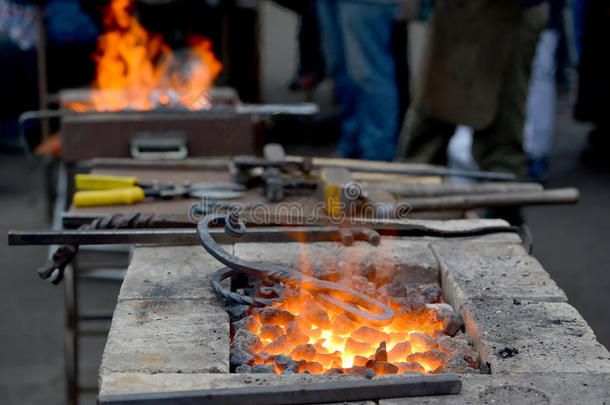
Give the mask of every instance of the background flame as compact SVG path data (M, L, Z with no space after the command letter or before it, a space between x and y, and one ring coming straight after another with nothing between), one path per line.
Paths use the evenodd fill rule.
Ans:
M96 71L90 103L68 103L66 107L80 111L95 110L99 111L136 110L148 110L161 106L180 106L193 110L208 108L210 103L206 93L222 70L222 66L213 53L211 41L201 36L189 36L188 41L188 50L174 53L160 35L151 34L142 26L133 14L133 2L129 0L112 0L106 9L103 20L104 32L98 38L98 46L94 58L96 65Z

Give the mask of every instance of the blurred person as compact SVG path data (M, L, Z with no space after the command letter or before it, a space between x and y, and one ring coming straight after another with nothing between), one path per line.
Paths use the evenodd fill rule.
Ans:
M573 21L574 45L577 55L577 59L579 60L582 53L582 47L584 32L584 20L585 12L587 4L587 0L571 0L571 9Z
M289 88L294 91L312 89L324 79L324 63L320 46L320 39L318 18L317 13L316 0L275 0L275 2L295 12L299 18L298 36L297 37L299 51L298 68L295 77L290 83Z
M327 73L334 83L336 97L341 107L341 136L338 147L339 153L342 157L392 161L395 155L399 125L400 105L396 66L393 50L393 36L394 24L400 10L399 3L414 3L398 0L317 0L317 6L323 54Z
M549 157L555 126L557 99L557 91L558 83L564 80L563 75L559 74L560 68L559 51L564 33L562 13L565 6L565 0L549 0L550 10L548 27L542 32L536 48L536 54L534 58L526 108L527 114L524 130L524 146L528 159L527 177L529 181L539 182L545 179L549 165Z
M400 152L408 161L447 165L447 146L459 123L473 128L472 154L479 167L483 170L514 173L519 181L526 178L527 158L523 148L523 131L525 119L525 107L532 64L538 39L548 20L548 5L545 0L518 0L498 2L483 0L437 0L429 22L428 43L415 93L413 105L408 114L402 136Z
M36 46L38 34L37 25L37 18L38 12L33 2L14 0L0 0L0 93L2 97L0 104L0 148L9 151L18 151L21 147L18 136L18 129L17 118L21 112L31 109L36 109L38 105L37 86L36 53Z
M610 54L608 50L608 41L610 37L610 2L606 0L587 0L584 18L584 27L581 58L579 68L579 82L578 97L575 109L575 116L578 120L591 122L595 125L588 136L588 143L583 153L584 162L596 167L610 167L610 160L608 155L610 151Z

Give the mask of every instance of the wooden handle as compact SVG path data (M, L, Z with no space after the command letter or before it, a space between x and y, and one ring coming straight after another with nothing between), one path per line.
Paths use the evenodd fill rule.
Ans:
M370 183L366 185L366 190L380 190L394 194L404 198L411 197L434 197L454 195L461 195L484 194L507 193L526 192L543 191L543 186L536 183L489 182L491 183L477 183L471 184L449 183Z
M485 207L520 206L559 204L573 204L578 202L579 198L579 191L574 188L524 192L498 193L471 195L461 195L437 197L415 198L402 199L401 202L410 205L412 211L458 210L462 210Z

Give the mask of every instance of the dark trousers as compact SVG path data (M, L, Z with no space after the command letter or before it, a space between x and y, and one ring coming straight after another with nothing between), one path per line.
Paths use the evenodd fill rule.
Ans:
M529 85L532 63L540 33L545 28L548 17L548 4L523 9L518 30L505 72L497 106L497 113L491 125L474 132L472 151L474 158L482 170L514 173L520 179L525 179L527 168L527 158L523 148L523 129L525 121L525 106ZM429 163L441 165L447 165L447 147L458 123L451 123L418 113L412 109L407 115L403 137L404 156L409 162ZM469 101L465 97L464 104Z

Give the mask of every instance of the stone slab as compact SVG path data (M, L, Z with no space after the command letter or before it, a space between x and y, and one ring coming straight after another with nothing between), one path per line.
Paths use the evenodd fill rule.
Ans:
M526 405L536 405L540 404L569 405L576 404L601 405L610 403L610 374L584 374L580 373L542 374L535 373L506 376L482 375L476 376L472 375L462 376L462 390L460 394L454 395L381 400L378 405L463 405L480 404L511 405L515 404Z
M503 299L507 298L521 300L559 302L567 302L567 296L556 284L536 259L528 254L521 244L456 242L452 243L438 243L432 242L431 246L440 264L443 290L447 301L457 308L474 299Z
M484 362L490 362L492 374L547 373L610 373L610 354L606 348L598 342L592 330L576 309L566 303L544 302L521 302L518 306L511 300L474 300L462 307L461 313L465 322L466 332L473 340L473 344ZM505 358L498 352L507 347L518 350L518 354Z
M153 247L136 247L119 295L119 301L135 299L198 299L220 306L222 303L211 287L210 277L217 270L224 266L205 251L202 246L176 246L168 247L157 246ZM233 245L226 245L222 247L232 253Z
M440 283L440 273L437 261L426 242L417 242L389 237L382 237L379 246L374 246L368 243L359 241L350 246L344 246L338 242L294 243L275 244L271 243L242 243L236 244L234 250L237 257L249 261L289 266L300 270L308 268L312 269L319 268L323 269L337 267L347 274L355 274L367 268L375 268L377 274L397 275L397 280L405 284L418 283Z
M175 300L130 300L119 302L115 310L100 369L100 373L116 372L165 373L229 373L230 336L228 315L220 308L201 300Z

